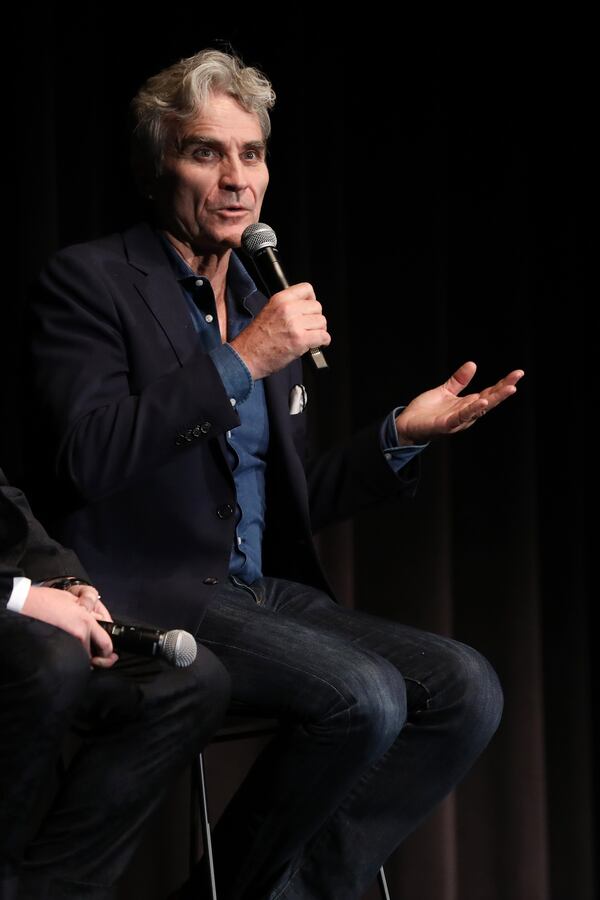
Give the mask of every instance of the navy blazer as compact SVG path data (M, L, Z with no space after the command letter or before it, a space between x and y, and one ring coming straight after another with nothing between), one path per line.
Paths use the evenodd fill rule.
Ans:
M206 605L215 595L215 585L226 578L234 534L236 499L234 480L224 452L224 433L240 424L210 357L199 346L196 331L161 242L149 224L138 225L125 232L65 249L53 257L43 273L32 303L33 436L30 441L41 509L57 535L77 551L114 615L167 627L198 628ZM305 413L290 415L289 398L293 386L302 382L301 362L297 361L264 381L270 426L263 564L264 574L300 581L329 591L314 548L313 531L383 497L414 489L414 466L395 477L379 449L378 424L305 466ZM267 300L257 293L255 313Z
M4 474L0 468L0 609L5 608L13 589L13 578L23 576L38 581L70 575L88 580L87 576L79 561L74 554L50 538L41 525L35 518L23 493L18 489L9 485Z

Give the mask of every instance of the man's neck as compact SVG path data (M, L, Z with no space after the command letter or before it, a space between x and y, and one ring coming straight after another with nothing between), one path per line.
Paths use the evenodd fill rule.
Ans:
M221 253L213 253L199 254L188 244L182 242L167 231L163 230L164 236L185 261L192 271L199 275L207 278L210 282L215 298L216 307L222 339L226 341L227 327L226 289L228 268L232 250L227 248Z

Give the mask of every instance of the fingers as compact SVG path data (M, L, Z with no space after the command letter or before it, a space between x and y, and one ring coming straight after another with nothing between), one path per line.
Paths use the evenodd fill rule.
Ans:
M515 387L518 382L524 375L524 370L514 370L501 379L494 385L487 388L481 393L487 393L500 391L508 387Z
M96 668L102 668L107 669L113 666L118 659L117 653L112 652L109 657L93 656L90 661L92 666Z
M94 655L108 660L113 652L113 647L111 639L107 632L100 626L96 620L92 620L90 626L90 638Z
M318 300L312 296L287 297L288 291L272 296L268 305L268 311L274 319L289 324L300 318L303 322L307 320L318 321L322 327L326 327L326 321L322 313L322 306ZM264 311L267 312L267 306Z
M78 604L90 612L94 612L100 596L96 588L90 585L74 585L69 588L69 593L76 597Z
M310 349L319 346L328 346L331 342L321 304L316 300L312 286L303 282L273 295L254 320L236 337L231 341L231 345L245 362L255 380L274 373L305 353Z
M481 392L481 396L487 399L489 403L489 407L493 408L515 393L517 389L516 385L524 375L524 371L519 369L511 372L494 385L485 389Z
M487 405L475 409L470 418L476 418L486 411L493 408L516 392L516 386L525 373L521 368L512 371L494 385L487 388L480 392L476 397L487 400ZM474 362L470 361L463 364L448 380L444 386L450 393L457 395L469 384L475 374L477 368Z
M509 373L502 381L508 384L516 385L516 383L525 375L524 370L520 369L516 369Z
M112 621L112 617L108 610L101 600L101 596L95 587L88 585L75 585L69 588L69 593L73 594L77 599L77 604L93 614L96 619L102 621Z
M303 352L314 346L329 346L331 338L327 330L327 321L322 312L321 304L315 299L308 298L296 301L286 301L280 310L281 321L291 343Z
M318 304L320 309L320 305L316 299L314 289L310 283L298 283L289 287L284 290L272 295L271 301L287 303L295 301L303 301L314 302Z
M96 619L100 621L113 621L112 617L110 613L104 604L99 600L95 604L93 611L93 614Z
M452 430L462 430L471 426L489 411L495 408L505 400L516 393L518 381L524 376L524 371L519 369L511 372L492 387L487 388L478 395L474 395L472 400L467 397L463 398L466 403L455 411L454 421L448 421Z
M313 331L320 331L325 335L327 332L327 322L325 318L322 314L314 313L309 313L303 310L301 310L295 314L291 310L282 318L282 322L289 333L296 331L300 333L308 330Z
M489 405L487 400L476 395L474 399L459 406L448 416L444 429L447 433L466 429L472 425L488 411Z
M463 422L467 424L467 426L474 424L477 420L487 413L490 407L487 401L482 398L480 398L472 404L471 404L463 410L461 418Z

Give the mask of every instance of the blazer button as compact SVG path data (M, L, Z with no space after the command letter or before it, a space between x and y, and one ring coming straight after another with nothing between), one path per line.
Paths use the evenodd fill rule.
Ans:
M221 519L227 519L232 516L234 510L232 504L225 504L217 508L217 516Z
M206 585L214 585L218 583L218 579L214 577L211 576L204 579L203 578L203 583Z
M205 435L210 431L212 426L210 422L204 422L200 427L200 431Z

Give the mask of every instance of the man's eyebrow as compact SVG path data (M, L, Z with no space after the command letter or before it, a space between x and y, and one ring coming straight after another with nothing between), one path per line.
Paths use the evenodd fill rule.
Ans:
M184 136L177 141L177 148L180 152L191 147L202 146L222 151L225 149L225 144L221 141L213 137L205 136L196 134ZM246 141L242 146L242 151L253 150L264 154L266 151L266 141L262 140Z
M216 148L221 148L223 147L222 143L216 139L201 135L193 134L195 135L188 135L181 137L177 140L177 145L179 149L184 149L191 146L200 145L208 146Z
M253 141L249 141L244 143L243 148L245 150L255 150L264 153L266 152L266 141L262 140L257 140Z

